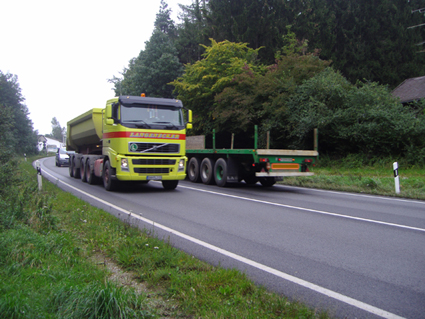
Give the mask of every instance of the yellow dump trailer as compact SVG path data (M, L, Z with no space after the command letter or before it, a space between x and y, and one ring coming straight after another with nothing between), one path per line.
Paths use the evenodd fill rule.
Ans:
M152 180L162 181L163 187L167 189L173 189L177 187L179 181L185 178L185 168L187 160L185 155L186 129L191 128L191 111L187 109L187 119L183 115L183 105L180 100L131 96L121 96L108 100L104 109L94 108L75 118L67 123L67 150L72 150L76 153L70 153L70 160L69 173L71 177L81 178L83 182L93 183L101 179L106 190L114 190L118 185L118 181L133 181L148 182Z

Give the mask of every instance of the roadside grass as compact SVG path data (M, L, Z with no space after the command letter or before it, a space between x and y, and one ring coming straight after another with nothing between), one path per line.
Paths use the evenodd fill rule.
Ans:
M61 190L53 184L44 180L42 193L37 190L36 174L30 161L15 163L15 177L9 178L10 168L0 167L0 228L0 314L2 318L229 318L328 318L328 313L318 311L257 286L238 270L212 266L172 247L169 242L155 238L154 234L133 228L110 215ZM118 272L125 273L131 277L131 283L121 281L112 276L111 264L118 266Z
M357 158L349 157L337 161L324 157L319 159L317 165L311 170L316 175L308 177L291 177L285 178L281 184L304 187L359 193L425 200L425 167L411 165L401 162L398 169L400 186L400 193L396 195L394 178L393 163L397 160L387 159L377 159L368 161Z

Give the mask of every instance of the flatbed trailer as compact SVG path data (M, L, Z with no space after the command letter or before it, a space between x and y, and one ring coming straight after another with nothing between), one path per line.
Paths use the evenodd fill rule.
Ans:
M205 184L216 184L221 187L225 187L228 183L244 181L248 184L253 184L260 182L264 187L269 187L288 176L311 176L315 174L309 171L309 167L314 164L319 155L317 149L317 130L315 130L315 150L262 149L257 149L258 139L258 130L255 126L254 145L254 149L217 149L215 146L215 132L213 132L213 146L210 150L205 148L205 135L187 137L186 154L188 158L187 173L188 179L193 182L202 182Z

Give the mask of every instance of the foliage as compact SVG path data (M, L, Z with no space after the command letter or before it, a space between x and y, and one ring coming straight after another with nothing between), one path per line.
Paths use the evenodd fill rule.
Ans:
M255 125L259 125L263 133L269 130L279 130L287 115L287 101L294 94L296 87L317 73L323 70L330 62L321 60L316 56L312 54L303 55L292 54L283 56L273 65L269 66L265 74L255 74L249 71L234 77L237 84L226 88L220 93L216 95L215 100L217 104L214 113L216 120L216 126L222 130L229 130L236 133L241 132L246 132Z
M340 73L329 68L297 87L296 94L288 101L289 115L287 126L287 138L293 141L292 147L306 147L309 142L308 136L312 134L313 128L319 128L321 148L330 153L337 153L341 155L352 153L360 153L375 155L405 154L409 147L423 148L425 144L425 135L424 114L404 106L391 95L387 87L373 82L359 82L355 85L351 85Z
M188 6L180 5L182 12L180 18L182 21L178 26L178 36L175 43L178 51L179 60L184 64L193 63L201 59L202 54L204 50L200 44L208 45L210 41L208 37L207 20L205 16L206 8L205 0L194 0L192 4ZM204 3L201 5L201 1Z
M335 69L339 70L353 83L360 79L366 79L386 84L394 87L407 78L421 76L425 73L425 67L422 54L417 54L424 46L417 46L425 40L425 27L408 29L408 27L424 23L423 15L412 11L422 7L414 1L398 0L372 1L368 0L347 1L343 0L330 1L326 0L286 1L270 0L266 1L248 0L233 1L219 0L209 0L203 15L208 25L199 31L218 41L228 40L234 42L244 42L254 49L264 46L259 55L262 64L271 64L277 52L283 45L283 37L288 25L292 25L292 30L303 43L308 42L311 47L320 49L322 58L333 61Z
M0 141L0 150L8 150L14 153L27 154L33 154L37 152L36 146L37 144L37 132L34 132L32 123L29 117L29 112L27 107L24 103L25 100L21 93L21 90L18 81L18 77L9 73L5 74L0 71Z
M115 78L108 80L115 85L115 91L116 95L139 95L144 92L147 96L156 97L173 98L173 89L168 83L182 74L182 65L179 61L177 56L178 54L174 44L176 33L174 24L170 17L170 12L166 3L162 0L160 9L155 22L155 28L151 37L145 44L145 50L140 51L139 56L131 60L127 69L122 72L123 79Z
M233 43L228 41L218 42L211 39L211 46L204 46L205 52L203 55L203 59L192 64L186 64L183 76L172 82L178 95L179 99L183 100L185 106L193 110L195 114L194 118L195 128L195 132L210 132L213 124L213 115L216 105L214 101L214 96L222 92L227 87L235 85L235 76L246 72L255 74L264 72L264 67L258 64L256 59L259 50L249 49L246 43Z
M241 42L246 43L252 48L256 49L263 47L258 56L263 64L270 64L274 62L275 51L282 47L282 35L286 33L286 26L291 24L291 17L296 14L294 9L298 1L291 1L263 0L259 1L249 0L234 1L220 0L208 0L208 8L205 12L207 23L208 36L218 41L222 41L227 40L233 42Z
M66 134L66 130L65 127L61 127L61 126L58 120L54 117L51 122L52 128L52 130L51 134L46 134L46 137L52 138L54 139L62 142Z

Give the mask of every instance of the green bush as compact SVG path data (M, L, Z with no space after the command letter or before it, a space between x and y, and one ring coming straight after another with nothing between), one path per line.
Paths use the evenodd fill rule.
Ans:
M329 68L298 86L295 95L288 101L289 115L287 120L286 135L293 148L311 148L312 143L313 129L318 127L320 135L319 139L322 152L344 156L348 154L364 154L371 157L394 155L403 156L414 153L418 150L421 152L425 145L425 117L422 104L416 109L403 105L395 98L391 94L387 87L376 83L364 83L360 82L352 86L340 73ZM423 156L415 156L416 160L423 160Z

